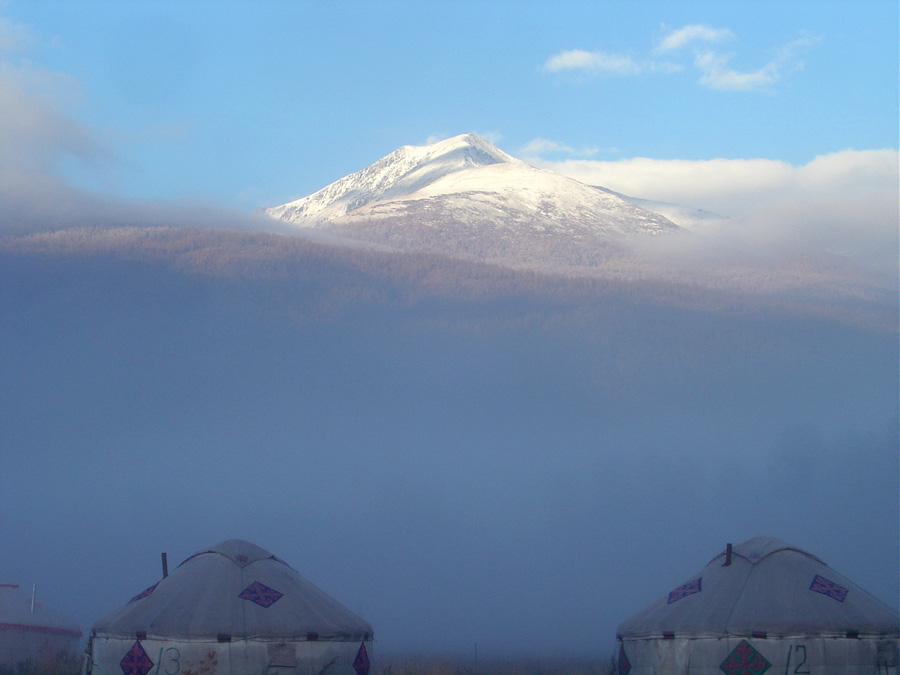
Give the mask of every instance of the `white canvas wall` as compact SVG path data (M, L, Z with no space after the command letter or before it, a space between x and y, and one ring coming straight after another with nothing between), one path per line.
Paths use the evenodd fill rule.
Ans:
M144 639L139 641L132 638L110 637L94 638L91 643L91 652L88 657L91 675L265 675L364 675L359 650L364 649L367 664L372 652L372 642L301 641L292 642L253 640L234 640L227 642L204 640Z
M653 639L621 641L618 659L618 672L622 675L761 675L898 675L898 638L871 639L825 638L813 636L784 639L755 639L733 638L705 639ZM743 642L752 652L746 648L732 656Z

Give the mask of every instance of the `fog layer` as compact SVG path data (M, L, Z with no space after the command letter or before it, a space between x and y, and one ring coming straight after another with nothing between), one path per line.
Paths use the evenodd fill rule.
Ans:
M237 536L269 549L372 623L381 652L411 652L500 655L605 656L611 651L617 623L686 580L725 546L761 534L775 535L812 552L892 605L898 594L898 421L896 307L881 307L880 321L663 285L555 280L439 260L350 251L280 237L220 231L189 236L143 231L7 240L2 251L0 383L0 524L9 548L0 575L19 583L35 583L42 599L75 615L84 628L160 578L159 552L167 551L171 566L203 546Z

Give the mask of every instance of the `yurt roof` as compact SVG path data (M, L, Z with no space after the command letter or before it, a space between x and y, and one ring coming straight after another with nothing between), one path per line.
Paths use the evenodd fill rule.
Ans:
M898 612L828 566L819 557L772 537L757 537L731 548L730 564L725 550L701 570L644 610L622 623L617 632L622 638L653 637L688 637L822 635L834 636L859 635L900 635Z
M233 637L326 640L347 640L372 639L372 628L368 623L300 575L283 561L264 549L245 541L229 540L197 552L182 562L171 574L135 596L127 604L93 624L92 634L100 636L135 636L198 639L228 635Z
M63 635L79 639L82 635L81 629L75 621L33 598L31 589L23 589L17 584L0 580L0 631L24 631Z

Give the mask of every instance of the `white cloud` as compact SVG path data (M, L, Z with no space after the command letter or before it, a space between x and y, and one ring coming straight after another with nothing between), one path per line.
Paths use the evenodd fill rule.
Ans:
M798 67L802 67L802 63L796 61L795 52L799 49L809 47L818 43L821 38L814 36L804 36L781 46L776 51L775 61L782 64L796 63Z
M734 38L734 34L727 28L716 29L702 24L691 24L675 30L667 34L656 48L657 54L676 50L696 41L717 43Z
M719 54L713 51L697 52L693 63L701 73L700 83L711 88L722 91L770 91L772 85L788 73L803 68L803 63L795 55L797 50L814 44L819 40L811 37L804 37L783 45L776 50L773 59L757 70L749 72L739 72L727 66L731 56Z
M581 71L593 74L605 74L625 76L641 74L641 66L628 56L610 54L600 51L591 52L578 49L561 52L547 59L544 65L544 69L550 72L571 71Z
M524 156L531 157L561 152L572 155L574 151L572 147L566 144L542 138L535 138L520 149L520 153Z
M646 158L605 161L576 159L531 162L538 166L554 170L588 184L601 186L630 196L706 209L730 217L734 227L727 236L747 247L781 251L795 250L807 253L824 250L851 252L859 263L896 273L898 248L898 205L900 201L900 153L894 149L861 151L847 150L819 156L804 165L796 166L782 161L766 159L661 160Z
M94 166L112 159L111 153L88 128L74 119L66 110L68 105L81 100L81 85L70 76L36 67L26 60L14 64L7 60L0 60L0 98L3 102L3 113L0 117L0 214L0 232L19 232L83 224L96 224L110 217L111 202L85 192L69 184L64 178L62 168L66 162L76 161L83 165ZM11 49L9 37L0 36L7 51ZM13 42L22 46L27 34L23 34Z
M796 51L815 42L815 38L805 37L795 40L776 49L773 58L756 70L742 72L728 66L733 54L723 54L707 47L711 43L719 43L736 38L729 28L715 28L701 24L690 24L668 32L654 49L645 57L638 59L628 56L576 49L563 51L548 58L543 65L544 70L551 73L574 72L596 75L604 74L626 76L635 76L649 73L660 74L673 74L681 72L692 65L700 75L698 82L703 86L719 91L770 91L773 84L790 72L802 68L804 64L796 58ZM678 54L685 48L692 45L693 63L686 60L691 57Z
M498 132L488 130L484 131L478 132L478 135L495 145L499 144L502 139L502 134Z
M791 165L776 160L758 159L737 160L719 159L697 161L685 160L660 160L648 158L633 158L613 161L576 159L537 162L537 166L550 169L589 184L601 186L633 196L655 200L690 204L722 211L726 216L734 213L733 204L728 197L738 193L752 194L785 182L791 172ZM718 198L722 194L727 195L723 201Z
M33 172L51 172L62 157L75 157L83 161L92 162L104 156L105 152L87 128L71 119L63 110L61 102L71 97L78 87L72 79L60 74L25 66L15 66L0 61L0 97L4 102L4 113L0 118L0 144L5 149L0 155L0 168L6 171Z
M537 158L548 155L562 154L574 157L590 157L594 156L600 152L600 148L596 147L584 147L577 149L565 143L542 138L539 137L532 140L520 148L517 154L522 157L529 158Z
M772 61L756 71L742 73L728 67L729 56L717 54L713 52L704 52L696 55L694 63L697 69L701 72L700 83L713 89L721 91L764 91L781 77L781 69L778 63Z

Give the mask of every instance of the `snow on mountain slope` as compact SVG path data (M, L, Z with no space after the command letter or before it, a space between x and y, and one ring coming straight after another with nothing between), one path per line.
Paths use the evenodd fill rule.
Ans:
M619 196L547 170L535 168L507 154L475 134L466 134L425 146L403 146L365 169L347 176L306 197L265 211L270 216L300 228L312 228L350 239L394 248L508 263L531 261L549 267L597 265L635 236L657 235L682 232L680 227L663 216L635 205Z
M631 204L614 193L601 191L550 171L535 168L508 155L477 135L467 134L426 146L404 146L361 171L349 175L305 198L265 210L269 216L305 227L315 227L347 217L352 220L401 215L406 209L402 203L418 200L452 199L460 201L459 208L448 208L460 215L498 219L497 226L508 226L511 221L528 221L540 229L563 229L588 225L624 234L632 232L655 233L677 231L677 227L666 219Z
M403 146L366 168L342 178L309 196L280 206L267 209L266 213L272 217L308 226L336 219L373 201L391 200L407 196L450 173L501 163L522 163L474 134L467 134L426 146Z
M520 163L499 163L472 170L459 171L447 174L411 193L394 199L373 201L349 213L343 219L346 224L406 217L423 219L436 226L443 221L448 228L454 223L527 233L630 235L635 234L657 234L677 231L677 227L663 217L631 204L617 197L597 191L565 177Z

